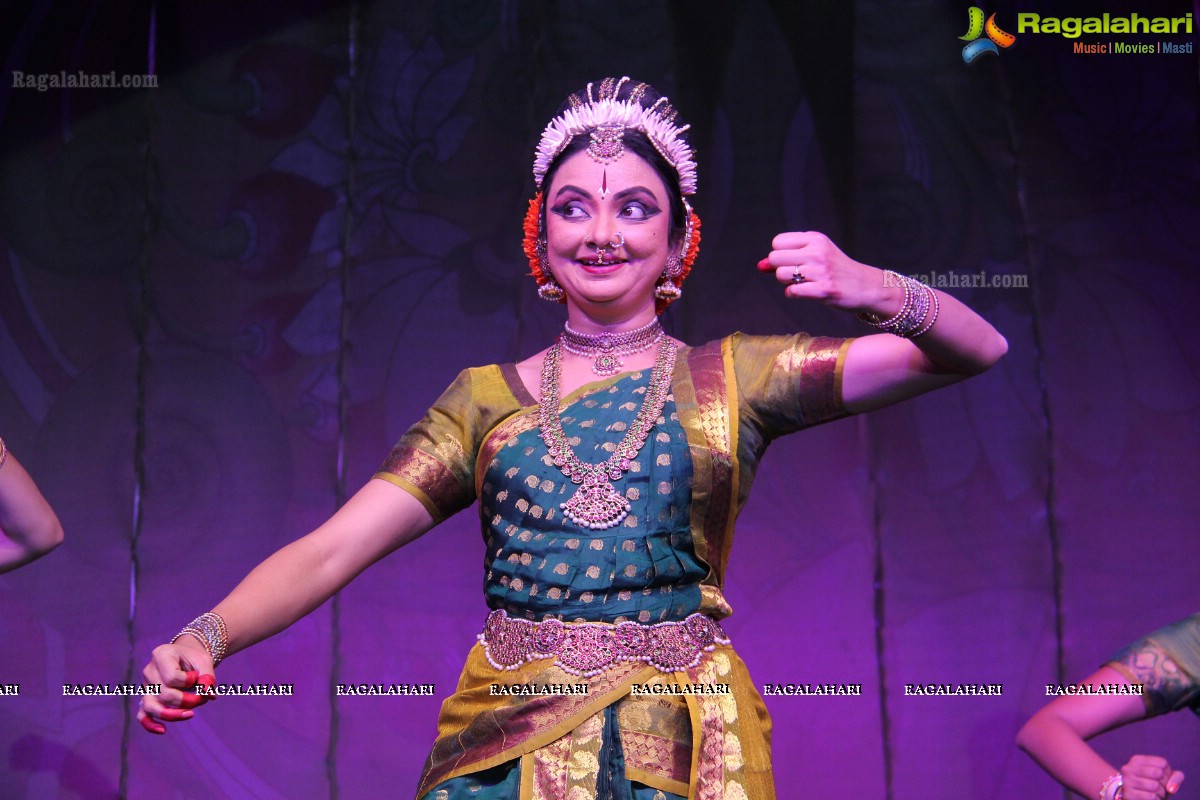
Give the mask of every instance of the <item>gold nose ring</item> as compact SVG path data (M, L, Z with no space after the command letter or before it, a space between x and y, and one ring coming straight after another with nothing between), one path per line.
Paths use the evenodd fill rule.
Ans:
M598 254L606 253L610 253L614 250L625 245L625 238L622 232L617 231L614 239L604 244L600 244L594 241L589 233L585 238L585 245L594 248Z

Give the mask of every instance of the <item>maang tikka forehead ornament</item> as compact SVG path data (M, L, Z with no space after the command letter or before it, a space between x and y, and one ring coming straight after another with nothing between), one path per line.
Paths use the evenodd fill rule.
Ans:
M543 133L536 149L533 170L536 186L540 189L547 171L554 160L576 136L589 133L588 153L597 163L610 164L623 156L622 136L626 129L642 132L663 158L675 169L682 195L693 195L697 189L696 168L693 152L688 142L681 135L691 127L675 125L676 113L665 96L646 108L638 103L641 94L636 87L627 100L617 100L622 85L631 79L624 77L617 81L605 80L598 93L594 93L592 82L587 85L587 102L579 102L550 121Z

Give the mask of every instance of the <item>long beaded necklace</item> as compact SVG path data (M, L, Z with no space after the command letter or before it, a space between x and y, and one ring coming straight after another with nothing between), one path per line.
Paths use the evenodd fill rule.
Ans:
M560 504L564 516L584 528L602 530L616 526L627 516L631 507L629 501L616 490L611 481L620 479L644 444L655 422L663 410L671 384L677 348L673 340L662 336L648 388L638 413L608 459L596 464L584 464L575 454L564 433L559 413L561 362L564 336L560 336L546 354L542 369L539 411L540 434L555 465L574 483L581 485L569 500Z
M622 332L605 332L597 334L588 334L574 330L567 321L564 327L564 333L561 338L565 350L572 354L595 359L591 370L599 376L608 377L621 371L623 364L620 358L644 351L658 343L666 335L659 320L656 316L651 322L638 328Z

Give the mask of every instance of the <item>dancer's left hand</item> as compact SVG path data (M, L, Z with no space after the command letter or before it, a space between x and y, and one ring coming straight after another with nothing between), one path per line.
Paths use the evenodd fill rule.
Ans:
M893 315L903 300L903 287L887 287L883 271L851 259L825 234L810 231L782 233L773 238L771 253L757 265L761 271L773 271L777 281L785 286L785 293L788 297L813 299L830 307L850 311Z

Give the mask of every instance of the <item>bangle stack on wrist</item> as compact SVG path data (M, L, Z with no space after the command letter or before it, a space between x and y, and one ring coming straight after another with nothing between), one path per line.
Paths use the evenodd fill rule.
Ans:
M228 632L223 618L214 612L206 612L195 619L187 625L171 640L172 645L182 636L186 634L191 635L199 640L205 647L212 659L214 669L226 655L228 647Z
M919 281L889 270L884 273L904 288L905 296L900 312L888 319L884 319L877 315L868 313L859 313L858 318L865 323L877 329L905 338L914 339L927 333L934 326L940 311L940 302L935 291Z
M1099 793L1099 800L1122 800L1123 796L1123 776L1119 773L1114 773L1102 783Z

